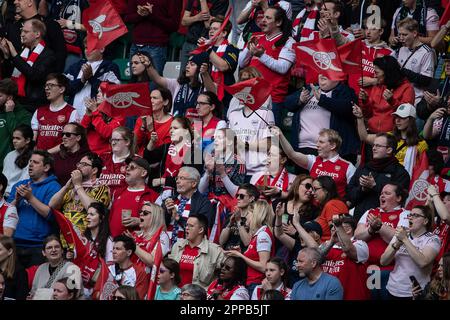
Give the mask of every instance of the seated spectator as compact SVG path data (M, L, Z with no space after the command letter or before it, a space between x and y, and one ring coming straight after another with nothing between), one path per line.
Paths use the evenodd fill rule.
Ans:
M181 289L178 287L181 281L179 264L175 260L168 258L164 258L160 265L158 274L157 278L158 284L155 295L154 300L180 300Z
M139 212L144 202L147 201L154 202L158 195L145 184L150 170L148 162L144 159L136 156L127 158L125 162L126 166L125 169L126 175L125 179L126 187L120 190L115 194L110 211L109 223L111 236L115 237L121 234L127 229L132 230L138 227L140 223ZM133 249L134 254L135 249Z
M52 157L47 151L35 150L32 154L29 163L29 173L30 179L20 181L12 187L8 200L12 205L16 206L20 219L14 237L16 243L18 259L25 268L42 263L43 262L42 249L42 243L46 237L56 233L54 217L48 205L51 198L61 187L53 173L54 162Z
M414 91L411 84L401 72L401 67L394 57L390 56L382 56L384 57L376 58L373 62L375 75L377 79L377 85L364 89L360 90L359 95L360 105L363 111L364 115L368 120L367 124L370 133L388 132L393 130L394 125L392 113L401 105L405 103L414 104Z
M272 87L272 110L274 114L275 122L280 127L284 99L287 93L290 76L289 70L295 62L295 53L292 47L294 40L290 37L291 33L291 23L283 9L279 7L269 7L264 12L263 26L262 30L263 34L257 36L253 35L249 41L247 47L239 54L239 66L242 68L248 66L255 66L262 74L265 80L270 80Z
M62 142L59 147L59 151L54 154L55 164L55 174L57 177L60 184L64 186L71 177L71 172L77 168L77 164L89 151L85 128L77 122L71 122L64 126L62 134Z
M129 128L121 126L112 130L112 134L110 137L110 142L112 151L99 155L102 159L104 166L101 172L100 178L100 182L106 185L110 188L110 193L112 197L115 196L116 191L122 189L126 186L126 165L127 167L126 159L134 156L134 138L133 133Z
M220 246L207 240L208 219L203 215L199 214L192 214L188 219L186 226L186 239L179 239L172 248L169 258L173 259L179 263L181 280L180 285L193 284L198 285L204 289L208 287L215 277L215 273L219 270L222 263L225 259L223 251ZM181 297L183 298L183 294L184 290L182 289Z
M435 55L432 49L426 44L422 42L419 36L420 27L418 22L412 18L406 18L399 22L398 27L400 41L403 45L398 52L397 59L401 67L401 71L413 85L415 93L415 100L414 105L418 104L424 95L424 89L431 83L435 68Z
M232 257L227 257L222 264L218 278L210 284L207 290L207 300L250 300L248 292L245 287L245 283L247 275L247 265L242 258Z
M287 109L295 114L292 119L292 127L293 135L291 141L293 148L305 154L310 154L317 155L318 150L317 141L317 137L323 129L332 129L336 131L342 139L342 147L335 150L341 154L343 158L356 163L356 155L359 148L359 141L352 116L352 104L357 100L353 90L348 87L344 82L330 80L323 75L319 75L318 80L318 89L311 84L310 90L305 87L300 91L298 90L286 98L285 104Z
M87 211L91 203L96 202L102 202L107 208L110 204L111 199L109 187L99 183L99 179L103 166L102 162L98 155L89 152L84 155L76 165L76 169L71 172L71 177L67 182L50 200L49 206L61 211L68 220L82 232L84 232L87 226Z
M67 277L69 277L75 286L78 286L78 289L82 289L82 282L80 268L71 262L65 260L63 256L63 249L59 237L52 235L44 239L42 253L47 260L48 261L40 265L35 274L32 287L29 295L35 300L51 300L53 295L53 285L60 279Z
M332 129L321 129L316 143L317 146L318 156L311 154L305 154L300 151L296 152L283 134L280 129L272 126L271 131L274 135L279 137L281 146L289 158L297 164L310 172L311 177L315 178L324 175L332 177L335 182L340 197L344 197L346 193L345 189L355 173L355 168L352 163L343 159L338 153L343 141L338 132Z
M151 268L154 264L155 253L157 248L156 245L155 237L158 237L162 252L163 257L169 253L170 249L170 240L166 231L165 218L163 208L156 204L149 202L144 202L139 212L140 223L139 224L139 231L130 232L127 230L123 233L135 240L136 248L134 255L132 255L131 259L133 263L138 264L145 268L147 273L151 273ZM156 232L163 226L161 233Z
M279 291L282 295L284 300L290 300L291 289L287 288L288 268L285 262L281 258L277 257L273 257L269 259L266 266L265 277L261 284L256 287L250 300L263 300L264 293L270 290L275 290Z
M3 173L8 180L8 185L5 190L5 198L8 198L13 185L22 180L29 178L28 170L30 158L35 145L33 138L33 131L29 125L20 125L15 128L12 135L12 139L14 150L8 153L4 159Z
M87 41L85 38L84 43L84 52L86 58L81 60L77 63L71 65L65 75L69 80L69 84L66 95L67 93L70 97L70 101L79 114L79 117L83 117L89 107L88 102L90 98L96 98L101 82L108 82L116 84L120 84L119 76L120 74L118 66L111 61L103 59L104 48L94 50L89 53L87 51Z
M390 36L389 40L392 46L397 46L403 42L401 38L400 24L404 19L409 18L415 21L418 25L418 31L420 41L428 45L430 44L434 36L438 33L439 27L439 17L435 9L431 8L427 2L430 1L418 0L405 0L400 7L398 7L393 16Z
M252 176L250 183L255 185L260 189L262 194L269 203L277 198L282 199L286 199L290 188L296 176L288 172L286 165L288 160L287 156L281 147L272 142L269 149L267 159L266 172L260 172Z
M439 262L439 267L436 274L432 278L430 282L423 289L421 286L413 287L412 293L413 295L413 300L448 300L449 296L449 290L448 292L450 281L450 252L446 252L442 257Z
M421 153L427 150L428 146L425 140L420 137L416 123L416 109L412 104L406 103L400 105L394 113L394 128L392 132L397 141L397 149L395 155L400 164L404 166L412 178L413 170L417 161L420 157ZM357 119L358 131L361 141L365 142L370 145L373 145L376 134L368 134L367 131L361 109L355 105L354 108L354 114Z
M25 300L29 291L28 284L28 277L26 272L17 259L16 254L16 249L14 241L11 237L4 235L0 235L0 271L3 275L6 287L3 293L3 298L18 300Z
M112 300L140 300L139 297L137 290L135 287L128 285L120 285L115 291L112 297Z
M331 236L330 240L322 244L321 248L324 259L322 266L324 271L338 278L342 285L344 291L343 300L370 300L370 293L367 286L367 281L366 262L369 257L369 249L367 245L364 241L354 239L354 234L356 227L356 221L350 216L343 216L335 214L330 222Z
M173 118L170 114L172 107L172 97L169 90L162 88L158 88L154 90L153 89L150 95L152 104L152 116L145 116L137 118L134 129L134 133L136 140L136 151L138 155L143 156L146 148L150 151L156 149L165 144L170 144L170 128ZM150 164L159 163L158 159L154 159Z
M437 235L432 235L433 214L429 207L421 206L415 206L408 215L409 225L409 230L401 226L397 226L394 236L385 250L380 259L380 265L385 266L391 264L395 259L395 265L393 270L390 274L388 283L386 288L389 292L390 299L397 300L408 300L412 298L411 285L411 277L414 277L422 288L429 282L434 261L440 250L441 244Z
M100 155L112 151L110 139L113 131L117 128L125 125L125 119L123 116L111 117L98 110L99 105L104 101L104 95L100 86L99 88L95 99L90 99L86 100L86 112L81 121L81 124L86 130L87 139L90 150Z
M316 248L304 248L298 253L297 262L298 271L302 279L295 283L291 292L291 300L343 300L343 289L339 280L335 277L327 273L323 272L321 265L322 261L322 257L320 251Z
M226 250L230 250L234 249L243 252L248 248L250 237L247 221L250 217L254 203L258 200L260 195L257 189L253 184L245 183L240 185L236 193L237 204L235 209L226 219L223 225L225 226L221 232L219 240L220 245Z
M269 290L265 291L264 291L262 296L260 300L267 300L280 301L287 300L280 291L272 289Z
M64 278L57 280L52 286L53 291L52 300L76 300L79 295L79 289L70 285L69 282L72 281L69 277L64 277Z
M207 300L207 293L205 289L199 285L195 284L185 284L181 289L180 300Z
M57 62L56 57L53 51L48 47L44 41L44 37L46 33L46 26L42 21L35 19L24 21L21 33L21 40L24 48L20 55L13 43L4 37L0 44L0 48L5 58L8 59L9 64L4 62L2 65L5 69L14 68L12 73L5 70L2 74L11 74L12 80L16 82L18 87L18 102L24 106L32 114L40 106L46 104L45 94L43 90L47 75L57 70Z
M349 208L354 208L353 215L357 221L364 212L370 209L378 207L380 203L379 198L383 188L387 184L394 182L398 184L403 189L409 189L410 177L408 173L395 157L395 153L397 148L397 142L394 136L384 133L378 133L375 139L372 147L373 153L373 159L369 162L359 167L351 179L347 187L347 198Z
M0 80L0 121L5 124L0 129L0 159L4 159L12 149L12 145L11 142L15 128L21 125L29 125L31 120L31 116L29 112L17 102L17 97L18 91L16 83L10 79ZM4 163L0 161L0 170L3 170Z
M393 264L385 266L380 265L380 258L386 248L393 237L395 232L395 228L399 226L407 227L407 217L408 211L402 208L402 204L406 196L404 191L400 185L394 182L390 182L383 187L380 197L380 206L366 211L359 221L355 233L355 238L366 242L369 248L368 270L376 270L380 275L380 287L371 289L372 300L388 300L388 294L386 287L390 273L393 268Z
M185 237L187 222L190 216L195 213L195 214L204 216L208 221L207 228L211 228L215 218L212 206L208 198L201 194L198 190L198 185L200 181L200 173L194 168L185 166L180 169L176 178L176 192L171 198L167 198L164 203L165 209L166 219L169 223L167 228L171 241L171 245ZM208 230L205 230L205 235L208 235Z
M53 73L48 75L44 88L49 105L41 106L34 112L31 124L34 134L34 139L36 142L36 148L44 150L45 149L52 154L57 153L59 150L62 139L63 130L65 125L71 122L76 122L78 119L77 111L71 106L64 101L64 97L67 87L67 80L65 76L61 74L55 74Z
M234 249L226 252L226 256L242 257L248 265L246 286L249 291L249 295L252 295L254 290L257 285L261 284L264 277L264 273L266 269L267 261L273 256L275 251L274 238L272 232L272 228L274 217L274 213L271 206L264 200L257 200L253 206L251 217L247 222L249 229L248 237L249 235L248 247L246 251L242 253Z
M320 206L321 210L320 216L315 219L320 225L322 229L322 236L321 240L324 241L329 240L331 236L330 224L334 215L348 214L348 209L345 203L342 201L337 192L336 185L332 178L328 176L320 176L313 181L312 185L312 189L314 194L314 198Z
M19 217L17 213L17 210L15 206L11 206L7 201L6 203L4 196L4 192L8 184L8 180L4 175L0 173L0 236L4 235L10 237L12 237L16 229L17 225L19 221Z

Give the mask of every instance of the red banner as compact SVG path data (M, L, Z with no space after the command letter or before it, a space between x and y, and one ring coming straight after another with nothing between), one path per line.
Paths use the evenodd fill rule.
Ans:
M105 101L99 106L99 110L105 113L111 117L124 116L122 117L137 115L137 116L152 115L152 108L149 88L148 83L138 83L118 85L107 83L102 89L105 95Z
M251 109L255 111L259 109L269 97L272 90L271 84L263 78L253 78L245 81L239 82L230 86L225 86L225 90Z
M90 0L90 7L85 10L82 15L82 22L86 29L87 33L87 51L91 52L96 49L102 49L119 37L127 33L128 30L117 11L109 0L99 1L101 0Z
M350 74L362 74L362 40L358 39L347 43L337 48L343 69L345 73Z
M297 60L296 66L300 68L302 67L306 69L306 83L316 83L319 74L326 76L329 80L340 81L346 79L346 75L343 70L334 39L317 39L319 40L306 41L294 44Z
M439 25L440 26L444 25L449 21L450 17L450 1L447 5L445 10L440 20Z
M154 255L154 261L151 272L150 276L150 280L147 295L147 300L153 300L155 295L157 284L157 280L156 278L159 273L159 269L163 258L162 251L162 247L160 241L160 236L163 229L162 225L158 230L153 236L150 242L149 247L149 252L152 252L156 245L155 257Z

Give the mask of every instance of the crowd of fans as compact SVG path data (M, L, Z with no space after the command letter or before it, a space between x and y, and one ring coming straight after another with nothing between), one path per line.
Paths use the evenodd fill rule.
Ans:
M446 300L450 299L450 157L450 25L447 0L110 0L130 31L103 49L87 50L87 31L81 16L90 5L88 0L9 0L1 2L0 55L0 214L0 299L67 300L140 300L152 298L159 300L413 300L423 299ZM339 81L320 74L309 84L308 70L296 63L296 43L331 38L338 47L361 39L361 72ZM143 116L111 116L102 109L108 84L148 83L153 113ZM270 95L258 110L251 109L240 96L232 96L225 87L255 78L263 78L271 84ZM168 59L179 54L180 75L176 80L167 73ZM64 221L75 229L72 241L66 237ZM198 54L190 53L205 43L210 46ZM428 162L420 177L417 172L425 158ZM125 59L129 77L119 62Z

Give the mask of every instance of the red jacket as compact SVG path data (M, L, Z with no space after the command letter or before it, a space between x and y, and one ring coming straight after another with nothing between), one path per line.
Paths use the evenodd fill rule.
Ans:
M364 113L368 119L368 127L371 133L388 132L393 130L394 123L392 113L395 112L398 106L403 103L409 103L414 105L415 95L413 87L411 83L405 79L398 87L393 90L393 97L387 102L383 97L383 93L386 88L386 85L378 85L367 89L368 97L367 101L364 103L360 102Z
M111 146L109 140L111 138L112 132L114 129L125 124L125 117L116 117L112 119L109 123L105 123L103 119L103 114L96 110L89 116L85 114L81 122L82 126L87 129L87 137L89 148L91 151L99 155L111 151Z

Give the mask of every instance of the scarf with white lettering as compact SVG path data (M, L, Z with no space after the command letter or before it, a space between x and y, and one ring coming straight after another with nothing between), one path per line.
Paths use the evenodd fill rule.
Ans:
M45 42L41 41L33 50L30 55L30 48L24 48L20 56L24 60L25 60L31 68L45 48ZM11 79L17 83L18 87L18 95L24 98L25 94L26 77L16 68L14 68Z
M223 72L219 71L213 64L211 72L211 77L213 80L217 85L217 95L220 101L221 100L222 100L224 96L224 76ZM215 52L221 59L224 55L226 51L227 46L229 45L228 40L225 39L218 47L218 48Z

